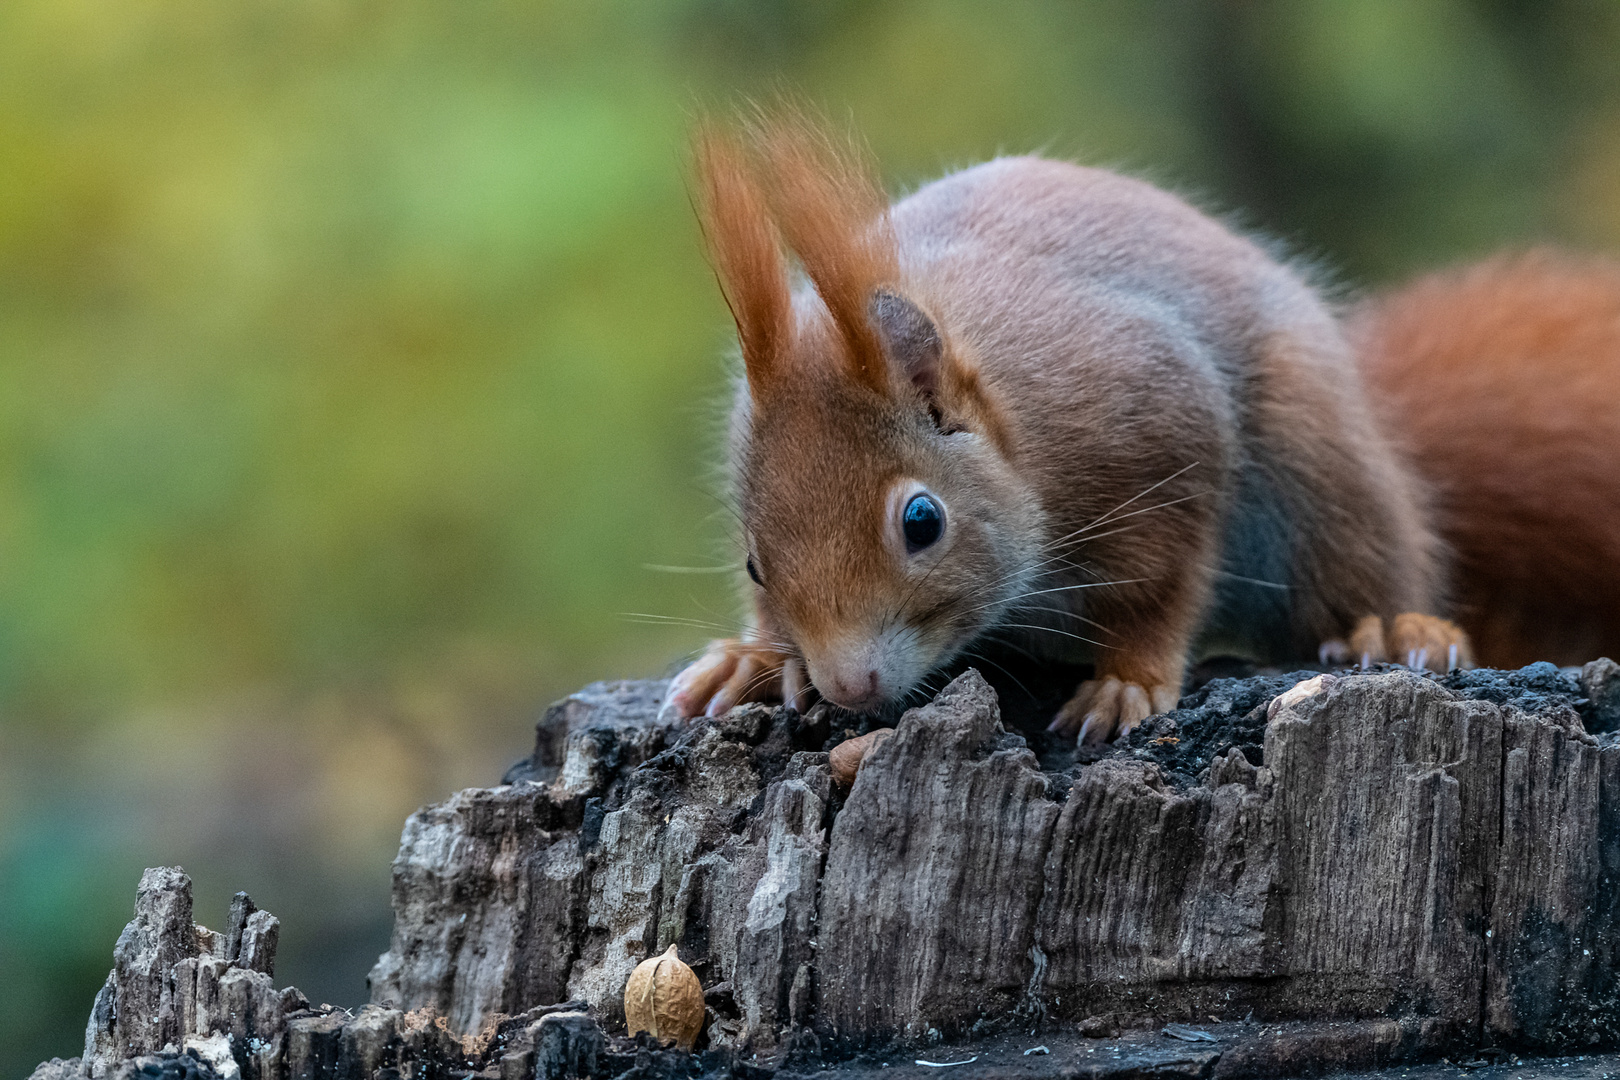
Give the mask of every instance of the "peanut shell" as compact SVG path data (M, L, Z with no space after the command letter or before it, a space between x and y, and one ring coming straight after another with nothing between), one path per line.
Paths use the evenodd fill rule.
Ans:
M662 955L642 961L632 972L625 988L624 1001L627 1030L632 1036L644 1030L658 1040L673 1040L681 1049L690 1050L700 1031L705 1017L705 1004L701 984L692 969L678 958L676 946L672 944Z

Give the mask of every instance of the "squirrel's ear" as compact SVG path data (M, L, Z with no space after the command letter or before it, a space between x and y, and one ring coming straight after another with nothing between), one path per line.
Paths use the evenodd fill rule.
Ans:
M736 324L750 390L756 397L782 376L791 328L791 303L785 259L776 226L772 222L765 193L758 182L747 153L710 128L700 132L696 140L697 208L708 251L724 296Z
M868 305L871 319L876 328L885 354L893 370L902 375L931 401L936 399L940 385L944 351L942 339L933 321L911 301L885 287L874 292Z
M896 243L888 215L888 202L859 143L838 135L806 109L784 102L768 113L759 113L748 129L766 169L771 210L787 245L795 253L841 338L844 370L855 382L883 396L891 392L888 369L867 305L874 290L897 278Z

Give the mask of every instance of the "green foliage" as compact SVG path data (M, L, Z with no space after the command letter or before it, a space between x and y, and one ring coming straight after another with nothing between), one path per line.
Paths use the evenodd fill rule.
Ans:
M794 87L865 133L897 190L997 151L1043 150L1140 172L1253 224L1359 285L1537 237L1620 245L1620 8L1591 2L1100 0L984 4L960 0L720 0L378 3L319 0L12 0L0 7L0 781L0 982L0 1074L17 1075L42 1056L71 1053L140 865L184 857L201 879L309 877L281 915L317 925L343 894L378 904L398 811L518 755L531 706L590 678L655 671L735 616L727 574L655 574L646 565L717 566L731 561L712 465L728 325L693 228L683 173L685 131L698 111ZM335 800L278 836L275 858L255 856L253 815L227 836L120 813L180 774L224 760L244 729L273 712L287 745L322 733L329 791L357 789L375 816ZM156 713L174 718L165 747L95 754ZM289 978L320 981L341 958L310 947ZM265 780L257 806L281 807L287 787ZM721 624L637 623L627 611ZM108 796L109 777L144 777Z

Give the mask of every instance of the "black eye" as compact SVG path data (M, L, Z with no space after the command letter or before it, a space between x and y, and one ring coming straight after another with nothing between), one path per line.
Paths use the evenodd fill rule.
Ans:
M750 555L746 562L746 567L748 575L756 585L762 588L764 587L763 582L753 559Z
M907 503L903 513L902 528L909 552L914 553L935 543L943 532L943 510L930 495L920 494L915 496Z

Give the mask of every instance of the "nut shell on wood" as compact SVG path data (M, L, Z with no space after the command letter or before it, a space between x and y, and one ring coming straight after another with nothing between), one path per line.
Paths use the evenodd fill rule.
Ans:
M848 788L853 785L855 778L867 757L895 732L892 728L882 728L839 744L830 751L828 762L833 780L841 787Z
M631 1036L644 1031L660 1040L672 1040L682 1049L690 1051L701 1029L706 1014L702 987L693 970L678 958L676 946L672 944L662 955L642 961L631 974L625 988L624 1004L627 1029Z

